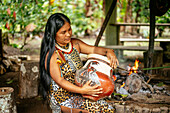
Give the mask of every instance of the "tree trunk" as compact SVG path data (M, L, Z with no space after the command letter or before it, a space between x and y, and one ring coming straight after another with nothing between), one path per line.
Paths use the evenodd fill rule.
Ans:
M132 7L131 6L132 0L128 0L126 11L124 21L126 23L134 21L131 19L132 15ZM125 32L126 27L124 25L123 31Z
M20 69L19 84L19 94L20 98L29 98L33 97L38 96L38 92L39 78L39 62L33 61L26 61L22 63Z
M136 13L135 23L138 23L138 18L140 17L140 13L141 9L138 9ZM135 32L136 30L138 34L140 30L140 27L136 26L133 26L135 27L134 30ZM141 6L141 2L140 4L139 0L137 0L137 4L138 4L140 8Z
M0 28L0 63L2 63L3 57L3 49L2 36L2 30Z
M86 18L90 18L93 12L92 11L92 7L90 1L91 0L86 0L85 9L86 12L85 13ZM85 35L88 36L90 35L90 30L87 28L85 31Z
M0 88L0 113L17 113L15 101L14 96L14 89L10 87L4 87Z

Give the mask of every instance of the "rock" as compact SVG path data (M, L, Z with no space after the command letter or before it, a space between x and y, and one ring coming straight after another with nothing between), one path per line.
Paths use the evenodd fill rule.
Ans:
M153 108L152 111L152 113L161 113L161 112L160 108Z
M125 111L124 109L125 113L132 113L133 111L132 107L127 105L126 107L125 105Z
M142 109L142 113L151 113L150 109L145 107L143 108Z
M168 113L168 107L160 107L161 113Z
M137 113L142 113L142 108L138 106L135 106L134 108L134 112Z
M116 113L124 113L124 105L115 105Z

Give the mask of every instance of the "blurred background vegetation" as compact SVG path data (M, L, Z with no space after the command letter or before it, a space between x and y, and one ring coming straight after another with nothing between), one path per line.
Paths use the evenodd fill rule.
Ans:
M8 43L9 43L8 39L9 37L17 39L19 37L27 37L27 35L36 35L44 32L45 25L49 16L54 13L59 12L61 12L67 15L70 19L72 23L73 35L74 36L79 37L92 34L93 33L98 32L101 27L102 24L105 17L104 15L105 5L105 0L0 0L0 29L2 29L3 34L3 38L5 38L7 44ZM149 0L118 0L117 5L117 22L149 23ZM156 23L169 23L170 21L170 9L167 13L162 16L158 17L157 15L156 19ZM33 27L34 30L28 30L27 27L29 26ZM163 26L157 29L164 30Z

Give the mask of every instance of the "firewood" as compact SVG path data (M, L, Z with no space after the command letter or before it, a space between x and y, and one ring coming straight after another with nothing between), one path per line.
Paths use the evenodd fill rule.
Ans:
M0 64L0 73L1 75L5 73L6 71L6 70L2 64Z
M21 60L18 56L14 55L16 56L8 56L7 58L12 62L19 65L20 63L21 65Z
M132 93L136 93L141 89L142 83L142 79L138 74L134 73L132 73L132 74L128 76L126 80L126 84L125 88L128 92L132 94Z
M6 60L2 60L2 62L8 70L9 67L10 68L11 65L13 65L11 61L8 59Z
M31 60L31 57L28 55L18 55L18 58L22 60Z
M20 69L20 65L14 64L13 64L10 69L10 70L14 72L18 72Z

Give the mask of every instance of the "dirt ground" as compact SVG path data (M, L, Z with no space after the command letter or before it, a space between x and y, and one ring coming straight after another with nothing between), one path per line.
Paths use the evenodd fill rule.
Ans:
M43 101L41 97L39 96L32 98L24 99L20 99L18 95L19 90L18 81L18 77L20 73L21 72L11 72L9 71L2 75L0 75L0 87L13 87L14 89L15 98L17 107L17 112L20 113L51 113L50 109L48 108L46 104L43 104ZM11 46L4 46L4 49L7 55L28 55L30 56L30 60L34 60L38 61L39 59L40 47L41 43L41 39L30 39L28 42L28 43L22 50L10 47ZM132 64L133 66L134 60L136 58L131 58L128 60L125 61L127 62L121 62L120 65L125 66ZM10 42L13 43L15 43L15 40L14 40ZM140 65L142 66L142 62ZM8 82L12 80L12 82Z

